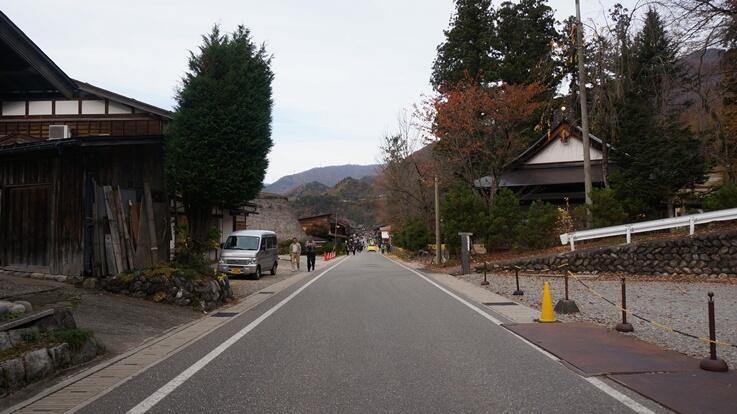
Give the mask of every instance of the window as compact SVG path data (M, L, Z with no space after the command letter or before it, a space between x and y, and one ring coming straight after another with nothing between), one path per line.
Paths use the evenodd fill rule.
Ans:
M253 236L229 236L226 241L224 245L223 249L228 250L257 250L259 245L259 237Z

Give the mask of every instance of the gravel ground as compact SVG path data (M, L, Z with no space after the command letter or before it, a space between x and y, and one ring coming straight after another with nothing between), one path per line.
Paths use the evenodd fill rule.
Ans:
M279 264L276 275L271 275L268 271L264 273L260 279L256 280L249 276L242 276L235 278L231 276L230 281L231 287L236 298L243 298L299 273L291 271L291 263L287 255L280 255L279 260ZM320 270L326 264L321 257L316 257L316 270ZM303 273L307 267L306 256L302 255L300 263L300 269Z
M737 345L737 284L670 281L639 281L627 278L627 297L628 309L634 313L661 324L702 337L708 337L707 292L714 291L717 339ZM513 275L501 274L490 274L488 278L490 285L486 288L535 309L540 309L544 281L549 281L554 304L564 296L564 281L563 277L520 275L520 286L525 295L521 297L510 294L515 290L515 279ZM585 320L593 321L612 328L621 320L621 311L598 297L574 279L569 278L569 298L575 300L582 313L574 315L558 315L559 319L565 321ZM628 317L628 322L633 324L637 338L698 358L708 356L708 344L699 340L663 330L636 318ZM597 292L615 303L619 304L621 299L621 285L619 281L588 275L576 275L585 283ZM717 350L719 357L725 359L731 368L737 368L737 348L720 346ZM456 276L478 285L483 278L480 274Z

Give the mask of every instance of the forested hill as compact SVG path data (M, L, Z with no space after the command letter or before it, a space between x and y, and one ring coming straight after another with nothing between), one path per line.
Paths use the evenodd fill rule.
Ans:
M322 184L328 187L333 187L342 180L348 177L359 179L369 176L374 176L378 174L378 165L349 165L329 166L315 168L295 174L283 177L271 184L265 186L263 191L285 195L304 184L315 182Z
M306 183L292 190L289 194L291 204L297 217L301 217L329 213L337 213L340 219L347 220L356 225L372 227L378 224L378 212L373 182L374 176L367 176L360 179L349 177L342 180L332 187L328 187L316 182Z

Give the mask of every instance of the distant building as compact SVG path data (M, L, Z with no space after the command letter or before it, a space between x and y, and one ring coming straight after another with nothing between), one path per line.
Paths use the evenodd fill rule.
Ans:
M328 232L322 235L325 237L341 239L346 240L351 233L351 227L349 222L342 220L336 220L336 216L332 213L324 214L299 218L299 222L304 232L308 234L316 234L316 232Z
M170 234L169 207L165 185L163 153L164 132L172 114L168 111L69 77L4 14L0 11L0 269L78 276L103 276L150 265L167 258Z

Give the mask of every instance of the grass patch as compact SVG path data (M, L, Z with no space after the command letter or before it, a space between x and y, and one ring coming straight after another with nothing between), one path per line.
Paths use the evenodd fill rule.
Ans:
M8 313L0 314L0 322L5 322L14 320L24 315L24 312L10 312Z
M91 332L81 329L66 329L51 332L50 338L56 343L67 343L74 352L82 348L83 346L92 335Z

